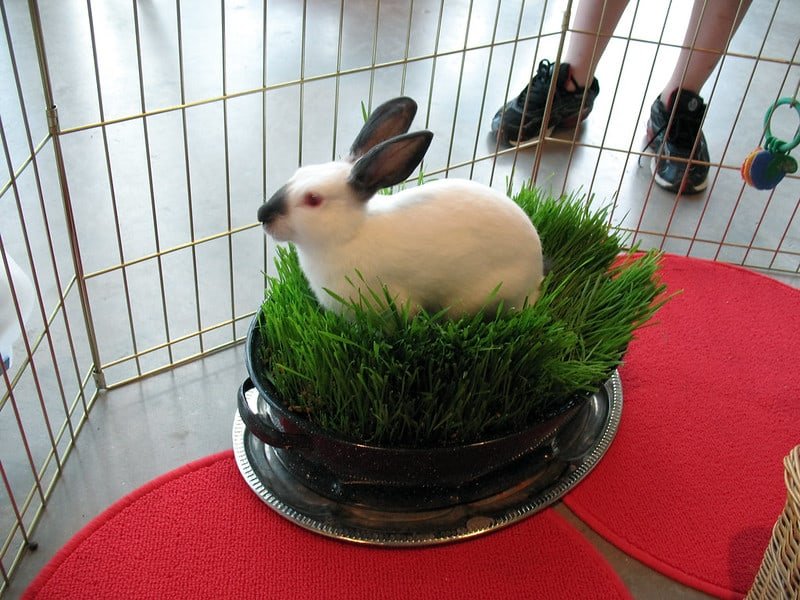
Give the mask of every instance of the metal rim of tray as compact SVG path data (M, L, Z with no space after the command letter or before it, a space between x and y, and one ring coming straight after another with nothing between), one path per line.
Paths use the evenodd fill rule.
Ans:
M384 511L340 503L317 494L307 488L284 468L271 449L249 434L238 414L234 418L232 435L235 460L241 474L251 489L264 503L283 517L306 529L331 538L372 545L402 547L435 545L469 538L488 533L515 523L538 512L557 501L580 482L596 465L608 449L618 429L622 408L622 388L619 373L615 371L600 391L592 397L598 407L606 399L605 414L596 435L576 459L560 459L564 467L564 473L543 489L530 495L526 489L510 490L482 500L431 511ZM566 446L554 455L569 454L570 448ZM554 442L560 437L557 432Z

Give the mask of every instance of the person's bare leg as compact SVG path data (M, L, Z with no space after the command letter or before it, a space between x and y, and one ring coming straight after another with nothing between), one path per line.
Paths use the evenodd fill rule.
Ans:
M683 46L673 71L660 96L662 102L667 103L671 95L679 88L698 94L718 63L728 43L749 7L751 0L695 0L683 42Z
M596 66L602 56L615 29L628 3L628 0L580 0L574 8L572 29L592 33L579 33L575 31L571 32L566 50L561 61L570 65L570 72L576 83L581 87L585 87L591 84ZM572 81L568 81L565 86L568 91L574 91Z

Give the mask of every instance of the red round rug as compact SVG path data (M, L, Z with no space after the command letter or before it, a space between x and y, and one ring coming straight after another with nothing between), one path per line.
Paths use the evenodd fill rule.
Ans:
M503 599L533 597L540 599L626 599L631 597L607 563L584 538L551 509L493 534L451 545L415 549L383 549L335 541L306 531L284 519L257 499L240 475L230 451L189 464L157 479L124 498L87 525L45 567L23 595L31 599L171 598L368 599L442 599L472 598Z
M786 497L782 459L800 440L800 291L766 277L724 264L670 256L664 259L661 275L670 292L681 290L655 317L656 323L639 331L620 370L624 397L621 424L613 444L595 469L564 501L587 524L620 549L671 578L723 598L741 598L751 585Z

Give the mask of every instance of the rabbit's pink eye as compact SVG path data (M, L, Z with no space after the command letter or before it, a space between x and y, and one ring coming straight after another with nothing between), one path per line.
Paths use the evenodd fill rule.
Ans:
M320 195L313 193L307 193L304 198L303 202L306 206L313 207L317 207L322 203L323 199Z

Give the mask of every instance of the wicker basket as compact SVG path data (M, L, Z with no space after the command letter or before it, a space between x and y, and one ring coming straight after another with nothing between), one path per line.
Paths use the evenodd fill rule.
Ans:
M800 599L800 446L796 446L784 460L787 491L787 501L784 509L774 526L772 537L757 575L747 598L753 600L795 600Z

